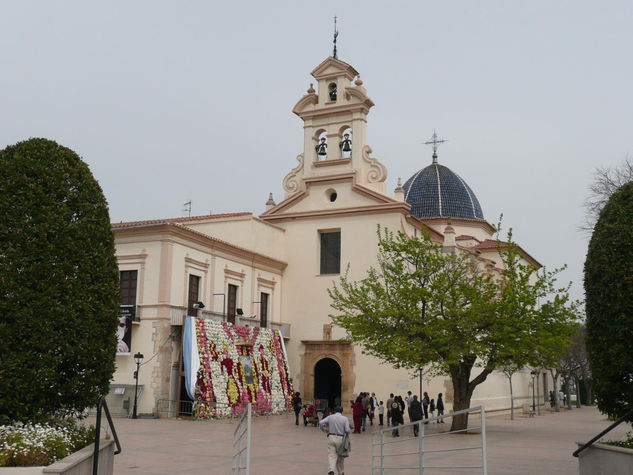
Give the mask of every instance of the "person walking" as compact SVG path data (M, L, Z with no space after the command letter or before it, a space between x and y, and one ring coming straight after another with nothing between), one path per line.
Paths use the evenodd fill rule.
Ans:
M384 424L384 417L385 407L383 401L380 401L378 408L379 418L379 426L383 426Z
M394 394L390 392L390 396L386 403L387 413L387 426L390 426L390 423L392 415L391 411L392 409L392 404L394 400Z
M350 433L351 430L348 418L342 415L342 408L338 406L333 414L326 417L319 422L319 427L324 431L327 426L327 439L329 471L327 475L344 475L344 457L339 454L345 435Z
M435 416L435 414L434 413L436 408L435 401L436 400L432 399L431 398L429 408L430 414L430 418L434 418Z
M363 409L362 418L362 431L366 431L366 425L367 419L369 415L370 405L370 401L369 394L365 392L363 392L362 394L361 392Z
M292 400L293 408L293 409L295 413L295 421L296 425L299 425L299 417L302 407L302 400L300 396L300 392L295 392L295 393Z
M443 417L440 417L444 415L444 403L442 397L442 393L438 394L437 402L436 406L438 414L438 418L437 423L444 423Z
M396 427L399 425L401 414L401 407L398 400L398 396L392 399L391 408L391 424L394 429L392 431L392 437L399 437L399 431Z
M418 399L417 395L413 395L411 398L411 402L409 407L409 411L411 422L419 421L422 419L423 411L421 403ZM419 431L419 424L415 424L413 427L413 432L415 437L418 437Z
M424 413L424 418L427 419L429 418L428 413L428 408L430 400L427 392L422 393L424 396L422 400L422 404ZM429 423L425 420L425 424Z

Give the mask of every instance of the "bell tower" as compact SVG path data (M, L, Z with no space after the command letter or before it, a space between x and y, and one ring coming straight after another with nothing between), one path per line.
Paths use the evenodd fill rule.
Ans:
M372 151L366 141L367 114L374 103L369 97L358 72L350 65L332 56L326 59L311 72L316 81L316 91L312 83L305 94L292 109L304 122L304 153L298 157L300 164L284 179L284 187L287 197L303 188L304 179L354 173L355 182L384 194L384 184L387 174L386 168L370 155Z

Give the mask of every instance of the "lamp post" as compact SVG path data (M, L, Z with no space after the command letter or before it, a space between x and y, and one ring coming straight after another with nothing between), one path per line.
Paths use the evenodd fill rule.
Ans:
M533 370L531 372L533 388L533 411L534 413L536 409L535 400L535 384L536 372L537 371Z
M137 400L138 384L139 370L141 362L144 357L144 355L139 352L133 356L136 362L137 368L135 372L134 371L135 385L134 402L132 419L137 419Z

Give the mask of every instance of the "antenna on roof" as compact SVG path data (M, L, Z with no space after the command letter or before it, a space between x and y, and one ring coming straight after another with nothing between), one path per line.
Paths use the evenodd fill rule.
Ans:
M191 217L192 201L191 199L185 203L184 204L183 212L187 212L188 213L188 217Z
M334 28L333 47L333 58L337 59L337 47L336 45L338 33L337 26L337 18L335 15L334 20Z
M424 143L424 144L428 145L432 145L433 151L433 163L436 164L437 162L437 149L439 145L447 141L443 139L439 139L437 135L435 129L434 132L430 140Z

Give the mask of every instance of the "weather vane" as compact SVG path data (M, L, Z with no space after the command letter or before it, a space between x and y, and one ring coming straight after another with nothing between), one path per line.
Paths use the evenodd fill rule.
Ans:
M439 139L435 131L435 129L430 141L423 143L427 145L432 145L433 151L433 163L437 163L437 149L439 145L447 141L443 139Z
M336 43L338 34L337 25L337 18L335 15L334 20L334 29L333 46L334 44L333 51L333 58L337 59L337 48Z

